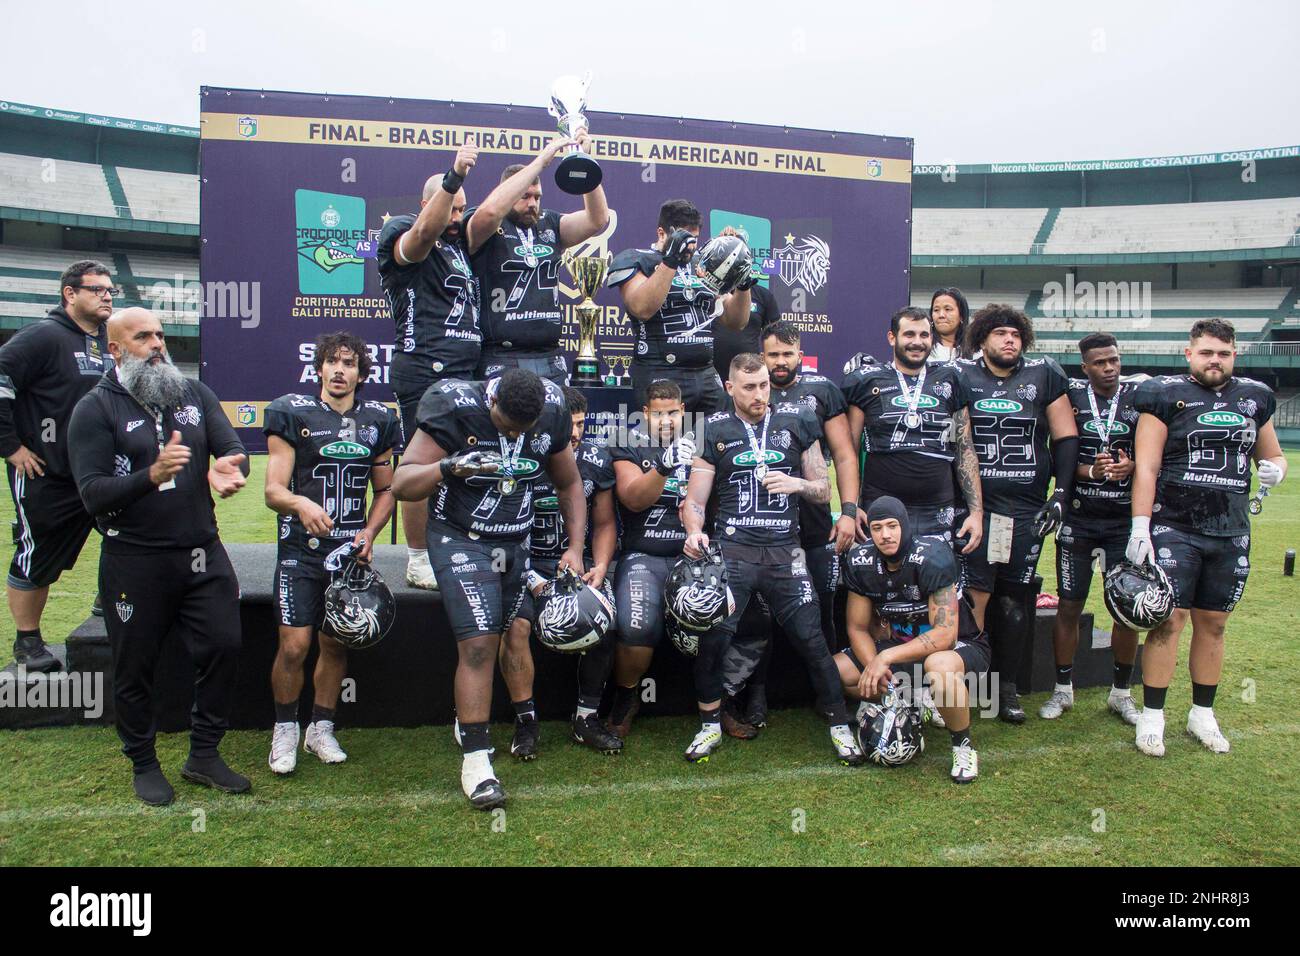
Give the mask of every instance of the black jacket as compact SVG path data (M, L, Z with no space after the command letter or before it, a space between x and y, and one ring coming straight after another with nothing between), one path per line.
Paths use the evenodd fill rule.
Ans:
M140 406L118 381L116 369L111 369L78 403L71 420L72 469L83 503L102 531L105 551L124 551L183 549L204 546L217 536L213 501L207 479L211 458L246 452L212 390L198 381L187 380L187 400L162 414L161 430L164 442L177 430L191 451L190 463L174 477L175 487L163 491L150 480L149 469L159 456L158 425L153 414ZM248 474L247 459L241 469Z
M53 309L46 318L22 329L0 349L0 456L8 457L24 445L45 462L44 472L51 479L72 480L67 437L69 423L74 407L113 364L107 352L107 335L102 325L95 336L86 334L61 306Z

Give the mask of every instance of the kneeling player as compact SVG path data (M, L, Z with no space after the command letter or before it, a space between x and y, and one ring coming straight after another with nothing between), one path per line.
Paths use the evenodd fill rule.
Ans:
M851 646L834 656L847 695L856 699L874 698L890 685L896 668L920 662L952 739L953 757L951 776L956 784L972 783L978 773L978 759L971 740L967 676L986 673L991 659L988 637L978 628L958 585L959 570L950 545L940 537L912 536L906 507L894 497L878 497L868 509L869 544L853 547L845 563L844 578L848 591L846 620Z
M604 592L613 604L614 596L607 577L618 542L613 500L614 474L606 448L583 440L587 402L581 391L566 385L563 390L572 425L570 444L575 454L587 507L589 532L583 557L588 569L582 576L587 585ZM525 587L521 607L502 644L500 658L502 672L516 712L516 726L511 745L512 756L525 761L536 758L540 731L533 694L534 670L529 639L536 615L536 603L532 592ZM601 724L597 715L610 665L614 637L608 633L602 642L580 654L578 669L579 694L571 728L573 740L603 754L618 754L622 749L622 739ZM560 559L570 545L555 489L545 476L534 485L534 520L530 536L530 568L546 578L555 578Z
M358 400L357 394L372 364L365 343L356 336L341 332L318 338L313 363L321 382L320 396L287 394L266 407L264 429L269 441L264 501L279 516L278 557L274 586L280 618L279 647L271 673L276 716L269 765L276 774L287 774L295 770L299 737L298 710L303 681L303 665L324 612L324 596L332 575L323 567L327 554L347 541L357 545L362 561L369 562L374 540L393 513L391 451L399 435L397 421L382 402ZM334 734L334 716L347 662L345 647L322 632L314 677L314 704L303 747L328 764L347 760ZM366 514L366 484L375 486L368 520Z

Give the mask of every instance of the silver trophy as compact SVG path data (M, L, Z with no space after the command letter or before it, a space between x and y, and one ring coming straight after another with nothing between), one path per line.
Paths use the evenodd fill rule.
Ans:
M579 129L590 128L584 112L587 107L587 91L593 74L588 70L581 78L570 75L560 77L553 82L548 113L556 119L558 132L566 138L574 138ZM603 172L598 163L575 145L557 166L555 177L558 188L567 193L577 195L589 193L599 186L603 178Z

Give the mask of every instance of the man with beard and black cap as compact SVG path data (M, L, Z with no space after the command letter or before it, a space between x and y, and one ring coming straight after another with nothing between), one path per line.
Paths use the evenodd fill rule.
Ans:
M522 367L560 386L567 384L568 370L559 346L564 314L558 298L558 272L564 251L601 233L609 224L610 214L602 186L584 194L584 209L566 214L543 208L540 175L560 151L574 144L585 150L589 139L585 127L573 139L555 138L531 163L506 166L499 184L480 205L466 212L464 226L471 263L482 293L483 348L478 377L485 379L499 375L505 368Z
M134 765L134 791L146 804L165 805L175 793L161 770L155 751L154 678L163 643L172 632L183 640L195 667L195 699L191 720L191 749L181 774L190 781L232 793L249 792L251 783L226 765L216 750L226 730L241 643L238 581L218 535L211 492L227 498L243 488L248 467L244 449L213 392L204 384L184 378L167 356L161 323L149 309L131 308L114 314L108 323L108 350L116 364L76 406L69 427L72 471L87 511L94 515L103 536L99 580L113 660L116 721L124 752Z
M977 627L967 601L961 595L958 563L946 541L938 536L913 536L907 509L896 497L880 496L866 511L871 542L852 548L845 563L849 647L834 656L847 696L864 700L875 698L890 686L897 672L921 670L912 676L911 687L915 689L926 679L951 735L953 754L951 777L958 785L972 782L978 775L978 758L971 742L968 682L988 670L991 654L987 636Z
M473 379L481 356L480 301L478 282L470 267L462 226L467 201L462 184L477 162L477 151L466 148L459 150L450 170L425 181L419 216L402 215L389 218L381 231L377 251L377 265L382 286L396 325L396 345L390 368L390 380L397 399L400 423L406 442L414 437L417 406L427 388L444 378ZM436 581L423 540L428 508L425 501L403 502L401 511L404 535L408 546L407 583L417 588L436 589Z
M14 651L15 662L32 672L57 669L60 664L41 639L40 622L52 583L73 566L95 522L84 507L72 477L66 438L69 420L76 403L96 384L107 366L107 338L103 327L112 312L113 287L110 270L102 263L86 260L70 264L60 279L62 302L45 319L22 329L0 349L0 453L6 458L9 484L15 507L15 552L7 578L8 604L17 629Z

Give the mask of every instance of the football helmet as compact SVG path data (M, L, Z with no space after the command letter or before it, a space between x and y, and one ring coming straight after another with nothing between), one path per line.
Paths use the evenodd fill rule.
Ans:
M925 750L922 715L918 707L910 705L894 687L883 694L883 703L866 702L859 718L858 735L861 748L871 762L885 766L899 766L910 762Z
M566 567L561 570L555 579L548 581L534 571L528 571L528 584L533 590L537 601L536 630L538 639L546 648L563 653L581 652L601 642L615 620L615 609L606 589L597 590L590 587L574 572Z
M753 260L748 245L739 236L729 235L713 238L697 251L692 260L692 270L703 285L716 296L720 297L729 293L751 278Z
M1104 581L1104 602L1112 617L1121 624L1135 631L1148 631L1164 623L1171 616L1174 605L1174 590L1163 569L1153 563L1136 564L1125 560L1114 565L1107 571Z
M706 552L699 558L682 557L670 572L665 589L665 601L668 612L685 630L705 632L725 621L735 610L735 601L727 582L726 568L720 547L712 542Z
M333 573L324 597L324 615L321 630L350 649L363 649L373 646L385 637L394 622L396 611L395 598L377 570L356 560L356 547L350 542L330 554L325 563L325 568Z

